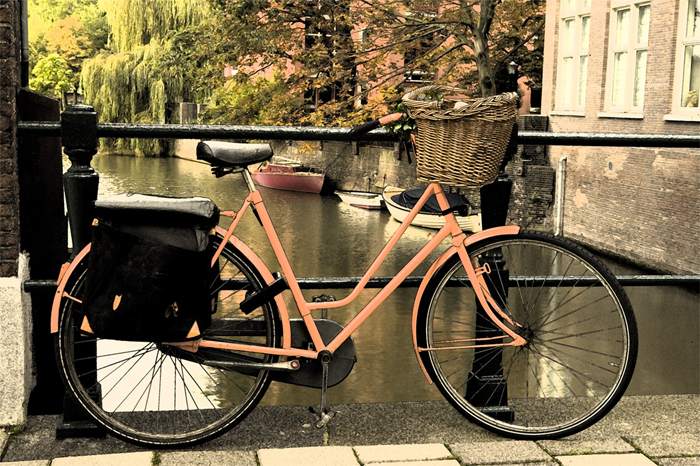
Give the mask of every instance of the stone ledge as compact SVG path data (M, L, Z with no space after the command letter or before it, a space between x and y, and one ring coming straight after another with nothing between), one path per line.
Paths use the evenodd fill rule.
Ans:
M29 278L28 258L27 254L21 254L18 260L19 273L17 277L10 277L0 278L0 310L0 372L3 376L0 386L0 426L14 426L23 424L27 422L27 407L30 391L34 384L34 378L32 369L31 334L31 303L30 296L22 290L22 283Z

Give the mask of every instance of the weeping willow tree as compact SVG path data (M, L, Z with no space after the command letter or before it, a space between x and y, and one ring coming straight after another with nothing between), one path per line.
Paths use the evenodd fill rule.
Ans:
M168 105L194 99L194 87L191 82L192 74L188 63L173 58L179 56L174 49L177 43L173 38L187 28L197 28L208 17L209 7L205 0L101 0L111 31L110 39L111 53L103 53L84 63L81 78L81 86L86 102L94 106L102 122L165 123L168 118ZM138 155L160 155L167 152L167 142L163 140L135 139L123 139L107 140L102 139L100 149L123 152L132 152Z

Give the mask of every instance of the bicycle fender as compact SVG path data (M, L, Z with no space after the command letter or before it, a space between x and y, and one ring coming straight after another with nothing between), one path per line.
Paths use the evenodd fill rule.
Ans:
M52 306L50 324L50 333L58 333L61 298L63 297L64 291L69 279L76 268L89 252L92 244L87 244L70 263L65 263L62 268L57 283L57 287Z
M417 336L418 312L424 291L436 272L449 258L458 253L458 248L453 246L446 251L443 255L434 262L426 273L420 285L414 302L414 306L412 318L412 330L414 350L419 364L425 376L429 383L433 383L422 361L417 343ZM509 235L516 235L520 230L520 226L504 226L488 229L470 236L464 242L464 246L467 247L482 240L496 236Z
M513 235L517 235L520 231L520 227L515 225L510 225L508 226L503 226L491 228L474 234L470 236L465 240L464 245L467 247L475 243L483 240L489 238L497 236Z
M261 274L266 283L270 284L274 282L275 278L265 264L256 253L251 250L245 243L235 236L232 235L228 241L242 253ZM289 314L284 300L281 294L275 296L274 300L280 314L280 318L282 325L282 348L287 349L291 349L291 332ZM215 230L223 237L227 231L218 225Z

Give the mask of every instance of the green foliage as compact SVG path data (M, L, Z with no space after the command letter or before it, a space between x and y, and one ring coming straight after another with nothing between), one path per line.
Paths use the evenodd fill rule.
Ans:
M71 82L73 74L65 60L57 53L53 53L42 59L37 63L32 72L33 76L30 80L30 87L36 91L51 97L60 98L63 92L71 91L74 88Z
M201 22L209 16L208 3L204 0L99 0L99 4L106 12L107 21L111 27L113 46L116 52L130 51L153 42L160 42L164 40L173 32Z
M94 106L102 122L166 123L169 114L179 102L195 99L197 95L195 83L196 69L184 50L195 45L186 41L190 28L196 28L209 11L208 6L204 1L166 0L100 0L99 5L105 9L107 21L112 32L112 47L117 53L104 52L85 62L80 82L87 103ZM168 150L168 142L163 140L129 139L101 140L101 149L122 152L134 152L139 155L161 155Z
M411 138L410 136L417 126L415 120L409 117L407 113L407 109L406 104L400 103L395 107L394 112L399 113L404 113L407 115L394 122L388 124L384 126L388 132L396 136L401 140L405 142L410 142Z
M163 56L172 45L168 42L153 42L129 52L114 54L103 53L85 63L81 80L81 87L85 96L85 101L94 107L101 121L114 122L157 123L165 123L169 104L176 104L188 98L187 88L184 84L186 77L176 68L163 66ZM128 152L132 151L142 155L161 155L167 148L166 141L138 139L101 140L101 149Z
M37 63L52 53L60 55L70 68L73 76L73 86L77 87L83 60L93 56L107 45L108 30L104 12L97 7L97 0L29 0L29 17L30 65L33 70Z
M287 125L294 122L293 116L301 102L299 98L290 94L285 80L281 73L277 73L270 79L261 78L251 79L242 75L228 81L212 95L210 104L201 114L202 123L215 124L254 125Z
M252 77L264 76L269 79L273 70L282 72L289 93L302 98L293 117L297 124L304 124L326 126L348 121L353 115L357 68L354 42L350 33L356 25L348 0L341 0L336 2L316 1L291 2L244 0L220 2L223 9L216 33L226 41L226 47L220 50L221 59L238 69L240 73Z

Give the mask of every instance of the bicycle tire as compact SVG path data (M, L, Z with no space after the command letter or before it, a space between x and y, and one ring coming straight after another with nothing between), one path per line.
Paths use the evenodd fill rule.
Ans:
M68 282L59 320L59 330L54 339L59 370L67 388L94 419L115 436L132 443L148 447L173 447L198 444L223 434L244 419L263 396L270 383L270 375L268 370L226 370L211 364L211 360L224 359L232 354L257 362L275 362L277 356L234 353L204 348L192 353L164 344L105 340L86 335L78 329L82 317L80 301L85 281L87 255ZM274 303L265 304L247 316L240 312L239 305L249 292L260 290L265 284L261 274L232 244L226 244L219 259L217 278L212 280L212 296L217 298L216 312L212 317L212 324L203 334L203 338L253 343L268 346L279 346L281 336L278 311ZM243 278L245 286L226 287L220 278ZM221 238L217 236L214 243L220 244Z
M505 333L494 325L476 303L476 296L456 253L441 266L428 284L420 302L417 338L421 359L432 380L447 400L468 419L486 429L509 438L534 440L560 438L586 429L606 415L620 399L631 379L636 361L638 338L636 322L629 300L613 274L587 250L566 239L533 232L522 232L516 235L500 236L483 240L467 248L470 258L489 263L491 272L484 274L487 290L511 319L520 325L505 324L528 341L523 347L465 348L476 343L463 341L477 337L502 337Z

